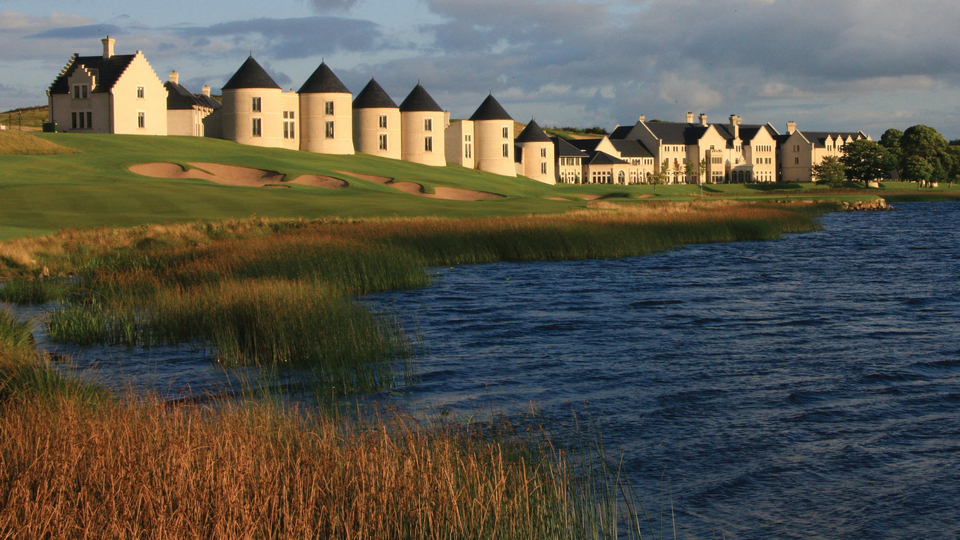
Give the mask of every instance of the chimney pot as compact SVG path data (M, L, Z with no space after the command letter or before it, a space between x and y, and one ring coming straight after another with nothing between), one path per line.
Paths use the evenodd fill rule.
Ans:
M103 58L107 59L111 58L114 54L114 45L116 41L108 36L101 40L103 45Z
M700 114L699 116L700 124L705 127L708 125L707 119L707 115L705 114Z

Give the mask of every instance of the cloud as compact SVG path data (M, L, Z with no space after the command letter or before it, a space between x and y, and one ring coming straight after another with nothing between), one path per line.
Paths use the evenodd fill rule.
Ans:
M302 18L280 19L263 18L222 23L203 27L193 27L174 29L176 33L184 37L200 41L217 37L223 38L241 48L261 49L276 59L294 59L307 58L344 51L375 51L384 46L381 42L382 32L379 25L369 21L336 17L315 16Z
M45 39L75 39L102 38L107 35L111 35L116 36L125 34L125 30L115 25L103 24L93 24L80 26L51 28L47 30L26 36L27 38L36 39L40 38Z
M310 5L318 12L335 11L347 11L359 2L357 0L309 0Z

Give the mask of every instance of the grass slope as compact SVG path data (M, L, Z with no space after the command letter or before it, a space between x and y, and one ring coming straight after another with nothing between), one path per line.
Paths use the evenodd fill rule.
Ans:
M335 156L244 146L228 141L202 138L46 133L33 138L79 151L71 155L16 155L3 157L4 174L0 178L0 239L49 234L66 228L125 227L149 224L234 219L256 216L273 218L320 217L365 218L405 216L481 217L557 213L589 206L584 196L612 197L621 202L690 201L702 195L698 186L547 185L521 177L509 178L455 166L433 167L365 155ZM351 183L348 189L333 190L297 185L282 189L225 186L198 179L156 179L130 173L129 166L153 162L174 162L185 166L190 162L211 162L277 171L292 179L303 173L341 177ZM793 198L842 199L851 200L908 193L915 198L915 185L890 183L879 190L829 190L808 184L746 185L704 185L703 197L749 200L783 200ZM391 187L345 175L340 170L422 184L428 193L438 185L504 194L502 199L479 201L455 201L425 198L403 193ZM943 187L936 191L923 190L931 196L960 198L960 187ZM549 200L558 197L569 199L564 201Z

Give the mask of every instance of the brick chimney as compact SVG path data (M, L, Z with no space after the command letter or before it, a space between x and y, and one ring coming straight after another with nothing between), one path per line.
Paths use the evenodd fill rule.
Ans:
M796 130L796 122L792 121L790 121L786 123L787 129L787 133L788 135L792 135Z
M103 45L103 58L107 59L111 58L114 54L114 47L116 40L111 38L108 36L101 40Z
M686 115L686 122L691 125L694 121L694 113L692 112L687 112Z
M178 72L172 70L169 74L169 81L174 84L179 84L179 76Z
M704 127L708 126L707 115L702 113L699 115L700 125Z

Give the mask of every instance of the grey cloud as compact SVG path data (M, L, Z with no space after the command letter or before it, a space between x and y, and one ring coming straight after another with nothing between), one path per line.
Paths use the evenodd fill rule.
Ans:
M122 35L126 33L123 29L115 25L103 24L93 24L93 25L53 28L34 34L26 36L27 38L64 39L76 39L101 38L106 35Z
M342 51L375 51L384 46L381 42L382 34L380 27L371 21L333 17L313 17L286 19L272 19L266 18L222 23L206 27L181 28L173 30L182 36L201 40L216 37L228 38L240 49L248 42L247 36L255 36L262 39L269 55L278 59L294 59L305 58Z
M346 11L353 7L359 0L309 0L311 5L316 11L324 12L333 10L338 11Z

